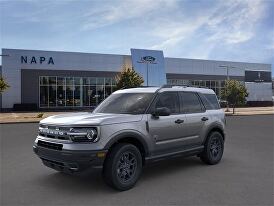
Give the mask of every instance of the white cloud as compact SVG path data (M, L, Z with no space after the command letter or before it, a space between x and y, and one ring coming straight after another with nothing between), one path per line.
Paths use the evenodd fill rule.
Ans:
M21 0L24 1L2 1L2 15L5 20L3 26L5 33L5 45L11 44L7 39L12 37L18 39L19 33L23 39L22 41L11 41L27 46L35 44L33 39L42 39L45 43L54 42L52 49L64 46L66 50L83 49L94 52L121 53L128 52L128 48L133 47L164 50L165 55L179 57L224 59L239 60L263 61L271 56L273 59L274 49L273 26L270 25L273 18L269 13L274 5L271 0L222 0L210 1L202 0L198 1L166 0L91 0L78 1L72 0L49 1ZM23 28L19 25L24 23L24 31L14 32L17 28ZM10 10L15 11L10 14Z
M229 0L227 1L220 1L212 6L212 8L200 8L200 13L198 16L192 15L193 16L182 15L174 19L174 15L176 15L177 11L173 11L172 17L166 17L165 21L158 21L158 26L150 31L150 35L160 38L160 42L155 44L148 48L154 49L173 50L178 50L178 47L182 47L180 49L184 55L184 56L196 58L207 58L216 45L233 45L243 43L253 38L256 32L256 25L264 15L265 7L265 2L257 0ZM192 42L191 46L183 46L188 44L188 42Z
M156 27L151 30L153 31L149 31L151 36L158 37L163 40L160 43L153 45L149 48L154 49L167 49L175 46L180 42L189 37L198 29L203 25L207 18L207 16L200 16L200 17L190 20L192 21L187 20L179 22L174 22L174 20L170 20L170 22L164 21L159 21Z
M116 1L108 1L108 3L104 5L100 3L100 7L96 7L90 8L90 10L83 15L88 19L84 22L83 27L84 30L89 30L98 28L102 27L126 20L140 17L141 18L145 16L150 14L150 12L163 8L167 8L175 6L175 0L157 0L159 1L151 0L118 0Z
M228 44L235 44L244 42L250 40L253 36L256 30L256 23L261 19L264 14L265 5L263 1L257 0L231 0L223 2L216 8L216 12L211 17L207 23L208 28L214 33L208 40L213 41L220 41L224 42Z

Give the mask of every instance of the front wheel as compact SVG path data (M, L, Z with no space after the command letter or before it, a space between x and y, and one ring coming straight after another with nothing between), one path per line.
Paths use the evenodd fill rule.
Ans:
M103 171L103 175L105 182L114 188L122 191L130 189L135 185L141 174L142 168L142 157L140 152L137 147L131 144L121 143L116 145L112 148L105 161Z
M224 149L224 143L223 136L218 132L214 132L210 133L206 141L204 146L205 146L204 150L201 154L200 156L201 160L207 164L213 165L219 163L222 158L223 153Z

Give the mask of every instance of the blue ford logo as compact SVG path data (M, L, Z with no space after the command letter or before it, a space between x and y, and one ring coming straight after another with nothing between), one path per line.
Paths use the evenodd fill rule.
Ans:
M145 56L141 58L141 61L148 62L153 62L157 59L155 57L149 56Z

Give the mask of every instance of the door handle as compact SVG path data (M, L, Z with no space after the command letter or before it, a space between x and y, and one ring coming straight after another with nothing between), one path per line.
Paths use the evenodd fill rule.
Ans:
M203 121L207 121L208 119L208 117L202 117L201 120Z
M179 119L175 120L176 125L177 124L180 124L184 122L184 120Z

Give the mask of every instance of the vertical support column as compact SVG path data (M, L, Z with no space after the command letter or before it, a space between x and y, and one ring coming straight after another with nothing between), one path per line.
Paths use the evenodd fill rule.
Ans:
M80 107L83 107L83 79L81 76L80 81Z

